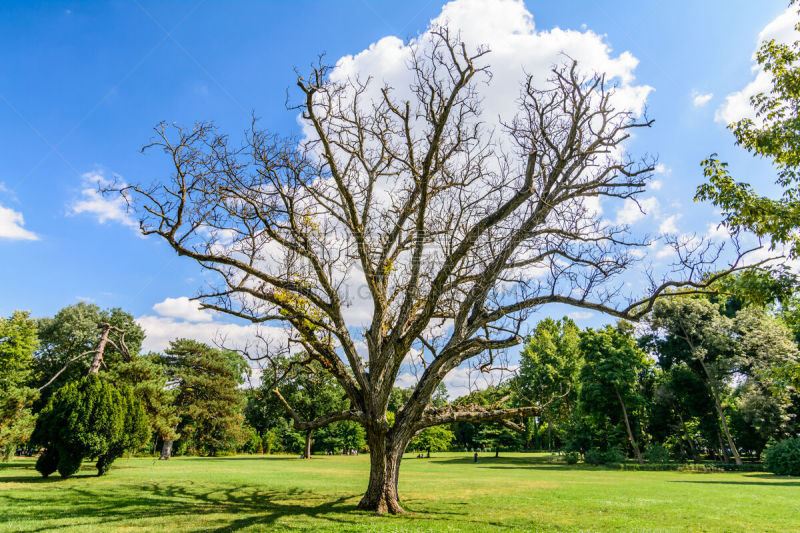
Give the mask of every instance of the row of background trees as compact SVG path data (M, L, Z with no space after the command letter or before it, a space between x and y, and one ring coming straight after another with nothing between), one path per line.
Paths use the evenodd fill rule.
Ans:
M570 319L541 321L526 345L517 382L523 398L543 405L541 424L532 429L535 438L551 449L562 448L611 458L628 455L643 461L646 449L654 458L684 460L710 458L741 463L743 454L758 460L769 442L799 435L800 398L797 393L798 338L796 279L784 270L769 273L753 271L729 278L718 286L719 294L663 299L637 329L626 323L581 332Z
M770 442L800 435L798 343L800 339L800 299L797 279L786 270L745 272L717 284L718 294L661 299L645 321L636 326L622 322L595 330L581 330L570 318L542 320L523 345L518 375L504 383L451 400L443 384L432 397L432 407L477 405L499 407L540 406L541 415L505 423L460 422L424 429L408 446L413 451L530 449L567 450L583 455L588 462L612 462L630 458L653 461L710 459L737 462L759 459ZM145 413L147 430L127 451L170 454L277 453L337 453L366 448L365 430L359 423L344 419L316 429L297 429L269 381L257 387L244 387L251 368L241 354L185 339L174 340L163 353L140 353L145 334L128 312L81 303L64 308L51 318L35 319L19 311L0 321L0 448L5 459L22 450L33 451L43 442L34 431L36 420L57 390L83 379L92 362L89 357L103 333L98 324L109 324L125 332L124 343L132 358L113 342L103 353L101 378L129 389ZM301 365L299 356L277 389L301 419L315 419L349 408L349 400L336 380L313 363ZM413 389L394 388L389 403L389 422L407 401Z

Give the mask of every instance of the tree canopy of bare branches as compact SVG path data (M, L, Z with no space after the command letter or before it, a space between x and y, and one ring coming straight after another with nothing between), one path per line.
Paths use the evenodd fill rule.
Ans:
M366 428L371 457L371 480L359 507L380 512L402 512L397 493L397 477L404 448L425 427L457 421L499 421L537 414L537 408L495 409L463 407L431 408L429 399L450 370L473 360L490 369L497 354L522 342L522 326L532 310L548 304L565 304L635 321L649 311L658 296L703 290L720 249L702 243L678 247L682 278L654 281L638 295L625 295L623 277L643 255L635 251L650 241L633 239L627 227L603 219L592 207L601 198L637 199L654 169L653 159L634 160L624 148L632 133L653 123L616 104L614 85L603 76L582 73L575 61L553 68L549 80L521 79L517 115L492 126L482 114L480 92L491 79L486 49L470 50L444 27L432 30L425 46L416 47L408 66L411 82L408 87L382 86L374 79L331 80L330 68L320 65L296 82L302 98L298 106L308 135L300 141L266 133L253 124L244 143L236 146L207 122L188 129L161 124L150 147L164 150L173 168L169 177L151 185L125 185L118 188L140 216L143 234L160 236L177 252L216 274L219 284L197 296L204 307L260 324L282 323L289 329L289 342L337 378L349 398L352 408L317 421L295 420L299 427L313 428L335 420L355 420ZM413 350L425 364L413 393L390 427L386 415L389 396L404 360ZM367 324L352 325L346 318L356 290L363 291L371 308ZM739 268L738 259L717 275Z

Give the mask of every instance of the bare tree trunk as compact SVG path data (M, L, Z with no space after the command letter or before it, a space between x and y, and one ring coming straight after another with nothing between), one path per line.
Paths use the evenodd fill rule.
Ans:
M724 462L726 463L730 462L730 455L728 452L726 447L723 442L722 437L722 433L718 431L718 441L720 452L722 456Z
M313 430L309 428L306 432L305 443L304 454L303 459L311 459L311 452L312 438Z
M731 452L737 465L742 465L742 460L731 435L721 403L716 393L712 387L712 392L714 396L716 408L719 415L720 421Z
M712 395L717 413L729 447L734 456L737 465L741 465L742 461L735 444L730 433L723 408L720 399L714 386L714 381L707 366L703 357L698 354L691 339L687 334L685 338L695 356L696 359L701 366L706 376L708 387ZM729 455L723 444L722 449L723 454L727 459Z
M97 374L103 361L103 355L107 343L111 325L103 324L101 337L99 341L89 370L87 375Z
M742 465L742 461L730 432L728 427L724 410L722 406L721 401L715 389L711 375L704 361L699 356L697 359L700 363L706 375L708 382L708 386L714 400L715 406L727 443L737 465ZM723 445L723 452L726 457L729 455Z
M549 419L547 420L548 436L548 451L551 452L552 450L552 429L551 424Z
M689 433L684 419L681 413L676 410L682 425L685 439L689 446L692 457L695 461L698 460L698 455L694 445L694 441Z
M614 386L614 390L622 409L625 424L628 435L629 440L631 443L633 448L639 464L643 464L643 459L640 450L634 437L631 428L628 416L626 407L618 390L616 386Z
M173 445L174 440L164 440L162 444L161 454L160 455L159 460L169 460L171 456Z
M170 437L169 439L162 438L162 445L161 454L158 460L167 460L171 458L174 438L177 434L178 423L176 423L172 428L171 432L169 433Z
M370 451L370 472L368 488L358 505L359 510L373 511L379 514L389 513L394 514L405 513L399 503L397 488L400 463L402 459L402 448L386 438L385 434L367 428Z

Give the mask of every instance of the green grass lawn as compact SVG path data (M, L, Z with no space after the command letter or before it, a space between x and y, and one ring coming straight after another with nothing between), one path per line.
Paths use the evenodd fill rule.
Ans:
M119 460L105 478L93 477L94 468L87 464L78 476L65 481L56 476L43 480L33 468L33 460L17 460L0 466L0 531L237 531L271 531L292 529L314 531L498 531L516 529L531 531L800 531L800 478L784 478L758 473L627 472L590 467L549 464L542 455L512 454L500 458L484 457L475 465L468 454L453 453L422 460L409 456L401 465L400 496L409 515L380 517L354 510L367 481L368 457L314 457L310 462L287 456L241 456L226 458L174 458L167 463L142 458Z

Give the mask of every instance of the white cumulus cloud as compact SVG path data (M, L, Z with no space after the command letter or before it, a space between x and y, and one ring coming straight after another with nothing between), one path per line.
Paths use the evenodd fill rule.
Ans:
M625 199L623 206L617 213L616 224L632 224L653 213L659 206L658 200L654 197L641 199L637 202L631 199Z
M220 343L226 347L242 347L260 342L259 338L267 338L277 343L285 344L285 333L281 328L260 326L251 324L240 325L231 323L215 322L193 322L167 317L148 315L144 315L136 318L137 323L144 329L146 336L142 347L143 351L162 351L168 347L170 341L181 338L187 338L213 346Z
M726 240L730 239L731 235L727 228L723 224L719 223L709 223L707 232L706 236L710 239L722 240Z
M38 240L39 238L35 233L24 228L24 219L22 213L16 211L10 208L0 205L0 239L19 240Z
M678 229L676 223L679 218L681 218L681 215L677 214L676 215L672 215L662 220L659 226L659 232L663 234L678 234Z
M162 316L181 319L193 322L209 322L214 319L210 311L201 309L198 302L190 299L187 297L183 296L175 298L167 298L161 302L157 303L153 306L153 310L157 313Z
M692 94L692 102L695 107L701 107L707 104L713 97L713 93L701 93L693 89Z
M768 91L770 87L771 77L755 63L755 51L752 58L754 62L752 67L756 77L742 89L727 95L724 102L715 112L715 120L722 123L729 124L745 118L753 118L753 111L749 100L757 94ZM765 41L773 39L780 43L792 43L798 36L794 29L794 25L798 22L797 6L791 6L764 27L758 36L758 46Z
M580 69L587 73L604 73L608 79L619 83L615 97L617 106L641 114L651 87L634 84L634 71L639 61L628 50L616 55L603 36L589 30L582 31L558 28L540 29L536 27L533 16L521 0L455 0L444 5L440 14L430 22L432 27L448 26L452 34L457 32L469 50L486 45L492 52L484 58L491 67L492 78L489 84L481 88L483 117L488 121L508 120L516 114L520 85L526 73L531 74L536 82L543 83L551 76L551 68L572 58L577 61ZM395 36L385 36L359 53L340 57L330 76L333 81L374 78L374 97L379 97L378 89L385 83L395 88L398 95L408 93L413 74L408 70L408 62L414 50L431 42L426 33L408 43ZM307 134L312 134L311 125L301 121Z
M117 195L108 198L99 192L98 187L109 184L108 180L99 172L89 172L82 175L82 188L78 199L68 206L68 215L88 214L93 216L102 224L109 222L118 223L138 230L138 224L128 212L126 203L122 197Z

